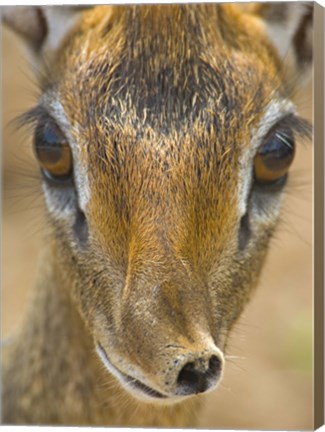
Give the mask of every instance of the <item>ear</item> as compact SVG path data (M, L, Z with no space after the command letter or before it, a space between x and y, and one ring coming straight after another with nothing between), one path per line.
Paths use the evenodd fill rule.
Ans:
M264 22L267 34L276 50L281 60L285 63L290 63L295 69L296 73L304 75L311 70L313 47L313 16L314 6L313 2L284 2L268 3L254 4L254 13L260 17Z
M84 8L82 7L58 6L60 7L52 6L47 7L41 6L9 6L1 8L3 21L16 33L22 37L35 54L39 54L44 51L55 51L60 45L62 41L75 24Z

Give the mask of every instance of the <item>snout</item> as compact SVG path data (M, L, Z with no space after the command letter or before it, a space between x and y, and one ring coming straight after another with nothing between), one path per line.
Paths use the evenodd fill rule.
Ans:
M117 325L111 340L105 332L101 333L101 345L105 352L107 369L115 375L126 390L133 394L138 399L161 403L175 403L188 397L213 390L221 380L224 367L224 357L221 351L216 345L218 338L217 332L218 324L214 320L214 314L206 285L192 275L191 279L184 274L182 268L173 273L173 277L155 285L145 283L145 276L135 278L129 265L130 274L127 279L121 300L121 307L116 318ZM102 350L98 352L103 360ZM176 266L170 263L171 270Z
M126 390L136 398L144 401L164 404L177 403L190 396L210 391L216 388L222 377L224 366L224 357L221 351L215 346L200 351L182 350L179 352L164 356L165 360L162 364L157 358L157 366L154 373L143 370L139 371L133 364L126 362L122 359L114 364L101 344L97 344L97 352L109 372L115 376Z

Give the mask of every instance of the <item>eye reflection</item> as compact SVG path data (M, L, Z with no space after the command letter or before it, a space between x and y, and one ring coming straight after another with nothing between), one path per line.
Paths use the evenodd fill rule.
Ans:
M286 175L293 161L295 153L295 143L292 131L288 130L283 131L279 130L271 133L260 147L254 159L254 173L256 182L262 184L267 184L276 182L284 176Z
M42 171L46 178L50 178L59 181L69 179L72 173L72 157L71 150L64 135L57 125L52 121L50 120L45 123L37 126L34 137L34 152L39 163Z

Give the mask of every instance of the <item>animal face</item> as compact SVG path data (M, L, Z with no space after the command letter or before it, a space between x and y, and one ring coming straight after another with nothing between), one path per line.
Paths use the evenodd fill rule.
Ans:
M49 58L49 69L41 82L43 91L37 108L27 115L36 122L34 148L41 167L43 188L51 222L55 233L55 246L63 280L71 280L71 295L82 315L103 363L135 397L159 403L178 402L191 395L214 389L223 374L225 350L229 333L254 290L279 214L281 200L294 154L296 135L308 133L308 124L298 117L290 97L277 52L269 39L260 17L242 12L241 8L231 5L100 7L84 11L73 29Z

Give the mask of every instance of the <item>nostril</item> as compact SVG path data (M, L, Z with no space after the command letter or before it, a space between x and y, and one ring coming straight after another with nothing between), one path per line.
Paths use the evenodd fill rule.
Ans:
M183 366L178 375L177 380L177 394L187 395L200 393L204 392L213 385L215 384L216 380L219 376L222 368L222 362L217 356L213 355L209 360L206 366L205 370L202 370L202 363L203 359L197 359L197 363L189 362Z
M178 376L177 382L178 386L183 388L186 392L186 394L199 393L205 391L207 387L207 383L206 374L199 371L195 369L195 363L189 362L182 368Z
M208 370L211 376L218 376L221 370L221 360L216 356L214 355L210 358L209 363L209 368Z
M194 369L194 363L190 362L191 363L188 363L183 367L178 376L177 383L180 384L188 383L192 382L196 382L197 378L197 375Z

